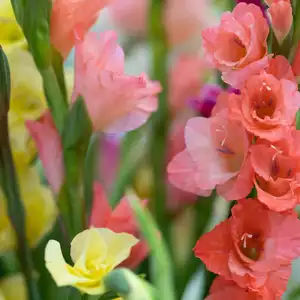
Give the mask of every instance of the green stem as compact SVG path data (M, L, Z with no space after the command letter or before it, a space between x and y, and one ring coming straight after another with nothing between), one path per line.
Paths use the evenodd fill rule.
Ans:
M50 108L55 124L57 128L60 133L62 132L64 126L65 118L68 112L68 107L63 93L60 88L57 78L53 69L51 66L50 66L45 69L40 70L41 75L43 80L44 89L49 108Z
M154 283L157 289L158 299L169 300L175 300L175 290L173 278L173 273L172 260L169 253L167 245L163 237L158 237L159 229L151 215L147 210L143 208L139 200L133 195L128 195L128 197L135 213L138 222L141 230L151 250L151 259L153 271L152 275L153 277Z
M85 213L86 225L88 225L88 219L90 215L92 207L93 199L93 188L94 182L96 175L98 166L99 154L99 145L101 137L95 133L91 135L91 136L84 162L83 181L84 179L84 195Z
M169 235L167 223L168 223L166 212L166 200L167 196L166 187L166 153L169 122L169 117L167 93L167 72L168 50L167 40L165 34L162 22L164 1L160 0L152 0L150 16L150 42L152 47L153 57L153 79L157 80L161 83L163 90L159 97L159 107L157 112L153 114L152 121L152 132L150 148L150 159L153 170L153 189L154 208L155 216L164 236L168 239Z
M199 197L198 201L195 206L195 225L193 241L193 248L197 241L206 231L211 219L213 212L214 201L216 197L215 191L211 196L207 198ZM177 276L178 281L176 286L180 297L182 296L188 283L192 276L197 270L201 266L201 262L198 258L197 259L192 251L191 254L187 262L185 263L183 269L182 267L176 272L178 277Z
M13 161L8 135L8 127L7 116L2 117L1 124L0 123L2 133L0 147L0 180L2 188L7 200L7 211L12 224L15 230L17 241L17 253L23 273L25 277L29 298L31 300L39 300L40 298L36 283L33 277L33 265L30 250L26 240L26 234L25 213L22 201L21 200L19 188L17 181L17 177Z
M116 207L124 193L127 187L132 183L136 170L141 163L144 158L146 150L147 145L143 137L148 134L143 130L146 128L142 128L135 131L128 133L124 140L125 144L122 150L122 157L121 164L119 168L115 182L114 188L110 197L110 203L112 207Z

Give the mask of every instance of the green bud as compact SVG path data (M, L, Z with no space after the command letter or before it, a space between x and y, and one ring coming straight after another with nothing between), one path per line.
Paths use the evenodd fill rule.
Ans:
M136 275L131 271L125 268L121 268L113 271L108 274L104 279L104 284L107 290L114 292L120 295L123 299L128 300L152 300L156 299L155 296L155 291L151 285L141 278Z
M10 96L10 88L11 90L10 81L10 73L8 61L6 55L3 50L1 46L0 47L0 118L7 115L7 114L9 110Z

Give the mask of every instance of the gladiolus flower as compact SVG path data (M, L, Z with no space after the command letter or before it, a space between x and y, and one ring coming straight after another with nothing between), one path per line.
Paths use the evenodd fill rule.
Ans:
M53 121L50 111L47 111L40 119L36 121L30 120L26 121L26 126L35 142L38 150L39 156L41 160L45 173L45 175L54 193L58 193L62 185L64 177L64 170L62 148L61 140L58 132Z
M209 70L207 63L198 55L194 54L195 55L183 55L179 56L172 67L170 71L170 76L169 83L170 89L169 102L173 112L175 113L181 111L186 105L189 99L189 98L197 96L207 74Z
M200 195L207 196L211 193L211 190L217 187L217 192L222 196L228 200L232 200L239 199L248 195L251 190L253 183L251 182L252 178L251 165L247 155L249 146L249 139L245 130L239 122L229 120L226 114L223 111L208 119L201 117L192 118L188 122L185 129L185 139L186 149L175 156L168 166L168 175L170 182L180 189Z
M96 22L99 11L103 9L111 0L55 0L53 4L50 25L51 41L57 50L61 53L64 58L66 58L73 47L75 43L75 37L74 30L77 29L77 35L80 35L82 39L91 26Z
M179 46L193 39L198 37L199 30L213 23L214 16L212 12L210 2L206 0L186 0L183 2L179 0L166 0L164 8L163 21L168 39L170 45L174 47ZM151 4L149 0L128 0L124 1L120 0L111 1L111 5L109 6L111 15L114 22L118 27L126 32L130 35L145 36L147 33L148 16Z
M250 132L261 138L271 141L276 141L281 139L284 135L286 133L287 127L293 124L295 120L296 113L300 106L300 94L297 90L297 85L293 82L289 80L277 78L278 74L271 74L263 72L259 75L252 76L246 83L245 86L241 91L241 95L229 95L229 103L230 117L235 119L241 121L245 128Z
M145 75L137 77L124 75L124 54L122 48L116 44L117 37L114 32L106 32L101 34L99 40L94 32L86 35L85 39L76 45L75 68L76 66L75 83L73 98L74 102L79 95L83 96L89 114L95 130L105 131L113 133L133 130L145 123L148 119L151 113L157 109L157 99L156 95L161 91L161 87L159 83L149 81Z
M214 281L210 289L210 295L204 300L260 300L266 300L268 299L264 299L260 296L253 292L250 292L238 286L234 281L230 281L223 278L224 277L218 276Z
M31 247L35 247L43 236L50 231L56 219L57 213L55 203L50 190L40 184L40 179L38 174L34 168L21 169L17 168L20 185L22 201L25 209L26 223L26 236ZM16 246L15 233L7 215L6 201L1 190L0 192L0 254L12 249Z
M292 272L291 265L292 260L300 255L300 222L294 214L280 214L270 210L256 200L250 199L239 200L239 203L232 208L232 217L216 226L212 231L205 234L199 239L194 249L195 255L203 261L209 270L222 276L227 280L233 280L242 288L257 293L264 299L280 299L286 289L288 279Z
M24 277L20 274L16 274L6 277L0 281L0 300L17 300L15 299L22 300L28 300Z
M300 136L298 131L290 129L290 131L281 141L272 144L266 141L259 141L251 147L251 162L255 173L254 180L257 192L258 200L263 203L271 209L279 212L293 209L300 200L300 185L299 176L300 172L299 158L300 154L299 149Z
M125 232L131 234L136 237L139 237L139 230L132 210L127 198L126 197L122 198L118 206L113 210L110 206L103 189L99 183L94 183L94 196L93 205L90 222L90 226L95 227L105 227L115 232L120 233ZM130 268L135 268L145 259L148 254L149 250L145 241L139 241L132 249L130 255L126 260L122 262L122 266Z
M279 43L281 44L289 33L291 29L293 21L293 15L292 8L291 4L289 0L274 0L271 4L269 9L268 10L269 16L270 14L272 26L276 37Z
M116 233L106 228L91 228L82 232L75 236L71 243L71 256L74 266L67 264L64 259L61 250L59 242L54 240L50 240L47 245L45 251L45 257L46 267L59 287L64 286L72 286L89 295L99 295L105 292L105 288L103 282L103 277L105 276L128 257L132 248L138 241L135 237L126 233Z
M0 36L0 44L4 49L6 53L14 48L23 46L27 43L21 29L15 18L13 9L10 0L0 0L0 25L1 29Z
M267 22L258 6L251 4L239 3L234 9L232 13L228 12L224 13L219 26L206 29L202 32L203 41L203 45L206 56L216 68L223 72L223 80L227 83L236 88L240 88L247 78L265 68L268 64L267 49L267 40L269 29Z

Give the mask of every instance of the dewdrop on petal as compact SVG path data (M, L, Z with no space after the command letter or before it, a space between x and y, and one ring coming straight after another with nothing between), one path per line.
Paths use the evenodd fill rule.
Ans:
M50 240L47 245L45 251L45 257L46 267L59 287L66 286L72 286L78 289L82 292L91 295L99 295L105 292L105 288L103 282L103 277L105 276L129 256L131 249L138 241L134 236L126 233L116 233L106 228L91 228L82 232L75 236L71 243L71 257L74 263L74 267L67 264L62 254L59 242L54 240Z

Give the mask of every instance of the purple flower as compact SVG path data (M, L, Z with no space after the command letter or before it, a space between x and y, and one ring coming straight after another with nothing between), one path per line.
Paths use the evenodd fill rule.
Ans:
M197 112L202 116L208 118L211 116L212 109L213 109L217 101L217 99L220 94L223 90L219 85L215 84L206 84L201 90L199 96L191 98L189 101L189 103L193 110ZM225 90L230 93L240 94L240 91L231 87L229 87Z

